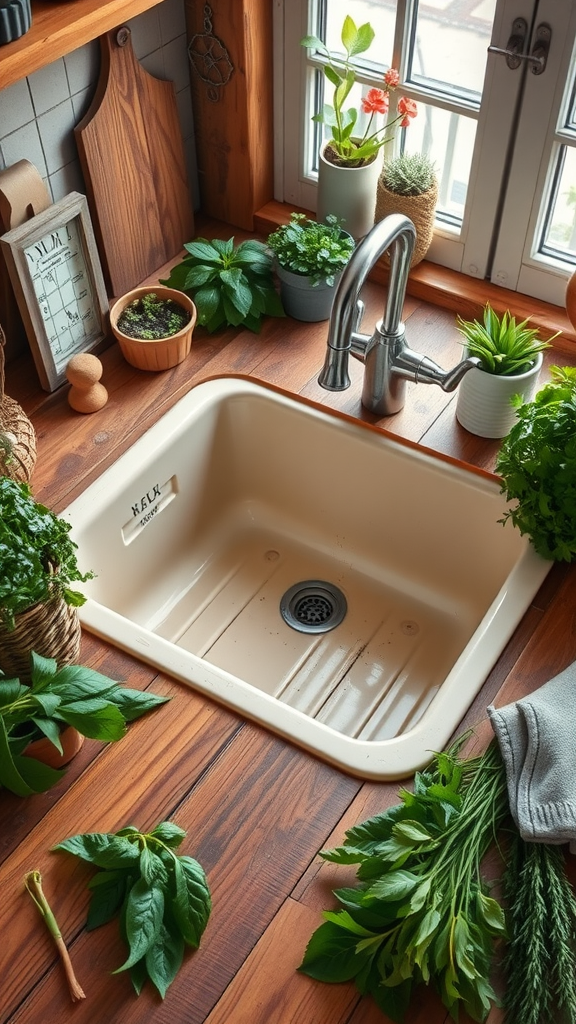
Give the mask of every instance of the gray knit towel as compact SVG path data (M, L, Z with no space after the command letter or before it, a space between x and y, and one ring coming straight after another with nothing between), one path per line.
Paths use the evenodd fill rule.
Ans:
M576 661L531 694L499 710L491 706L486 710L499 743L505 767L511 812L523 839L527 841L557 844L576 841Z

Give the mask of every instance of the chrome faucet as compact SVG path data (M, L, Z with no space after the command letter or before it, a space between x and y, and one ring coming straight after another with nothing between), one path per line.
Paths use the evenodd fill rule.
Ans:
M393 214L380 221L362 240L344 271L335 294L329 328L325 363L318 380L321 386L330 391L343 390L350 386L348 362L350 352L365 363L362 403L366 409L380 416L396 414L404 406L406 382L437 384L446 392L454 390L468 370L480 364L480 360L473 357L465 359L447 372L428 357L410 349L405 342L405 328L401 318L409 270L416 234L413 223L405 215ZM390 269L387 300L382 320L378 321L371 337L357 332L365 309L359 294L375 262L390 248Z

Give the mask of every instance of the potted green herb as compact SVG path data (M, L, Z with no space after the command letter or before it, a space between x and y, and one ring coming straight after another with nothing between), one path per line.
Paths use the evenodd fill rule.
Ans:
M7 678L0 673L0 785L21 797L44 791L61 779L62 771L55 766L66 763L80 747L74 743L74 734L107 742L119 740L126 734L126 724L169 699L152 693L123 687L117 682L85 666L70 665L59 668L53 659L44 658L32 651L30 658L31 671L29 686L17 678Z
M375 221L379 221L391 214L397 213L407 215L415 225L417 238L411 262L412 267L425 257L433 238L435 212L438 193L438 185L434 163L425 153L404 153L384 163L378 182Z
M513 506L506 512L503 522L508 520L524 534L529 535L537 552L545 558L570 562L576 560L576 368L551 367L551 381L540 390L532 401L515 400L516 422L503 442L497 458L496 470L503 478L502 489Z
M156 285L133 289L117 300L110 312L110 324L124 357L131 365L143 370L158 371L169 369L183 361L190 351L193 331L196 320L196 308L191 299L177 289Z
M281 226L268 236L267 243L275 257L277 273L280 281L282 303L287 313L297 319L308 321L326 320L330 315L335 287L355 248L355 244L351 235L342 230L342 221L329 213L325 222L319 223L300 213L292 212L289 223Z
M80 592L72 588L72 584L88 580L94 575L90 572L82 573L78 567L75 544L69 536L70 525L34 499L28 484L0 476L0 669L8 675L26 676L29 665L29 654L32 649L63 662L75 661L79 651L80 631L77 609L86 600Z
M234 238L227 240L199 238L183 246L189 255L172 268L169 278L161 283L192 295L198 311L198 323L211 333L226 326L245 327L259 333L264 316L284 316L284 311L274 286L272 259L264 244L256 240L248 240L234 246Z
M539 339L537 329L528 326L528 319L518 322L507 310L501 317L486 303L482 323L476 320L468 321L458 317L457 323L467 354L481 359L481 366L473 369L465 376L459 387L456 411L456 416L460 424L471 432L482 437L501 438L507 434L515 422L516 412L511 400L518 394L525 402L533 396L542 364L542 351L550 346L550 342Z

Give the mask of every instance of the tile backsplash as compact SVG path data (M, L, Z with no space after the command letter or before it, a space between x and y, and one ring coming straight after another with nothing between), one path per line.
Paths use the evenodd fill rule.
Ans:
M99 73L99 42L94 40L0 92L0 170L22 159L28 159L38 170L55 202L71 191L86 192L75 142L73 128L87 112L95 90ZM132 34L132 44L136 56L147 71L156 77L174 81L193 205L198 207L198 192L195 147L186 35L184 0L164 0L160 4L127 22Z

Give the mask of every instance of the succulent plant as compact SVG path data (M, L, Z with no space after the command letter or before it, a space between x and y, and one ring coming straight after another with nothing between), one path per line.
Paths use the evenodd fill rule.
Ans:
M539 340L537 329L529 327L527 319L518 323L508 310L500 318L487 302L484 311L483 324L476 320L470 321L457 317L458 330L464 339L464 344L470 356L479 357L482 363L481 369L492 374L504 376L519 375L530 370L538 353L549 347L551 342Z
M385 163L381 175L381 180L386 189L396 194L401 195L413 196L420 195L430 190L436 180L436 175L434 163L425 153L404 153L399 156Z

